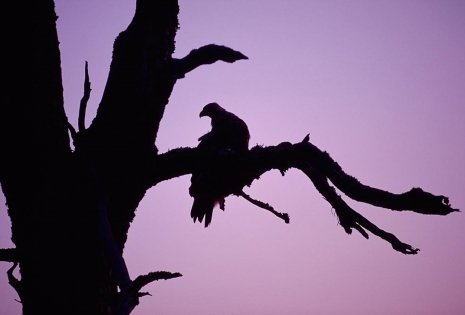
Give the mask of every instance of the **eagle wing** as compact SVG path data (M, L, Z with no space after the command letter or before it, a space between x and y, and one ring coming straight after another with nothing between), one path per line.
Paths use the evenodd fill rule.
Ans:
M235 115L226 111L224 111L212 117L212 130L199 138L198 149L207 155L212 155L227 151L242 152L247 151L250 136L247 126L244 121ZM191 216L195 223L198 219L201 223L205 217L205 228L211 223L214 206L219 205L224 209L224 200L225 196L219 191L221 186L221 174L219 174L213 169L209 170L205 169L193 173L191 179L191 185L189 189L190 195L194 197L194 200L191 211Z

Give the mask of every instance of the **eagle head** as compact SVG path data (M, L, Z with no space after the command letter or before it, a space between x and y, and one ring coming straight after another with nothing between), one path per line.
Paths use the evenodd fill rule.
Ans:
M221 106L216 103L210 103L206 105L205 105L201 112L200 111L199 117L203 117L206 116L212 118L217 115L217 114L226 111Z

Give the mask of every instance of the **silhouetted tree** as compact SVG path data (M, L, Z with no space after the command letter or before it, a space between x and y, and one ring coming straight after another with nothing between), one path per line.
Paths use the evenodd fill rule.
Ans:
M292 167L303 172L335 210L341 226L348 234L354 229L366 237L371 233L389 242L395 250L405 254L415 254L418 250L378 227L349 207L337 193L333 185L350 198L377 206L399 211L408 210L423 214L445 215L453 211L446 197L433 195L417 188L401 194L395 194L367 186L345 173L329 155L310 143L308 136L298 143L284 143L268 147L256 146L247 151L233 154L208 154L196 148L180 148L158 154L155 144L160 123L175 82L199 66L222 61L231 63L247 57L225 46L209 45L195 49L182 59L172 59L178 25L178 5L176 0L164 1L138 0L135 15L127 29L119 34L114 44L113 58L106 87L95 119L86 130L84 124L85 108L90 91L90 82L86 72L85 92L81 104L78 131L71 127L64 112L60 57L53 0L4 2L2 11L15 19L3 28L2 49L5 53L3 66L4 88L1 94L0 119L0 179L7 202L12 225L12 239L16 248L0 250L0 260L14 263L8 274L9 282L18 292L25 314L128 314L138 303L142 287L151 281L181 276L177 273L156 272L130 279L122 255L129 227L139 203L148 189L163 181L202 170L222 170L222 196L239 195L289 221L288 217L264 203L251 198L241 190L272 168L283 172ZM21 279L14 278L13 271L19 263ZM69 134L73 137L75 149L71 150Z

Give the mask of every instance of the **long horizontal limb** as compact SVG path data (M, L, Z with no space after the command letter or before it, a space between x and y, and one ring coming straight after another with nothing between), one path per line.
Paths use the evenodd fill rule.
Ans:
M283 173L290 168L298 169L307 175L319 192L334 208L340 223L347 233L351 233L353 227L368 239L366 230L390 243L394 249L405 254L416 254L418 250L409 245L402 242L394 235L381 229L347 205L328 182L329 180L343 193L352 199L388 209L399 211L411 211L422 214L445 215L458 210L451 207L447 197L434 195L419 188L414 188L406 192L397 194L368 186L361 183L356 178L346 174L338 164L327 153L322 151L312 144L305 137L304 141L294 144L286 142L275 146L264 147L256 146L246 153L216 156L206 156L194 148L180 148L172 150L154 157L152 169L147 173L147 185L152 186L167 179L189 174L197 170L209 168L224 169L224 182L228 183L224 188L225 195L237 194L246 186L250 186L252 182L268 171L276 169ZM234 172L227 171L234 168Z

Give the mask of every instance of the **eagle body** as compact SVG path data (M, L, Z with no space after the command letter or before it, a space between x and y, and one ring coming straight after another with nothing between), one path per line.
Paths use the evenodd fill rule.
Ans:
M241 153L248 150L250 136L248 128L244 121L232 113L227 111L216 103L210 103L204 107L199 116L202 117L206 116L211 118L211 131L199 138L198 148L203 154L210 155L214 155L230 153ZM189 191L194 200L191 211L191 216L195 223L198 219L201 223L205 217L205 228L211 223L213 210L216 205L220 205L220 209L224 209L224 200L225 196L218 190L222 185L222 178L215 169L205 169L192 173L191 184Z

